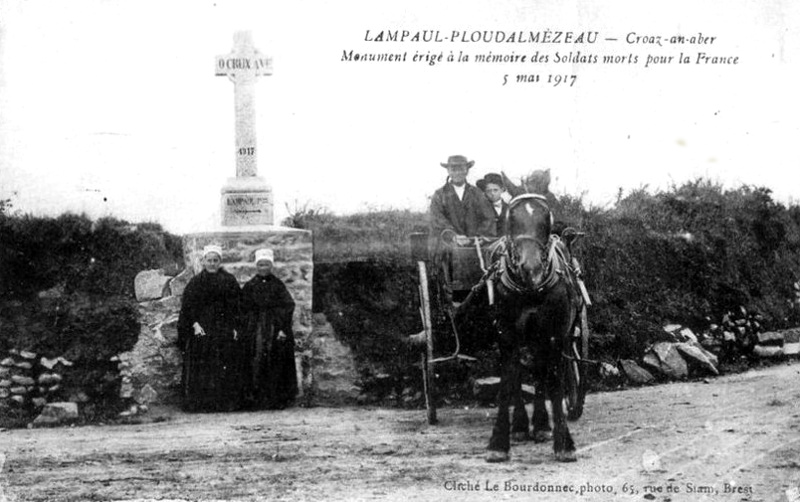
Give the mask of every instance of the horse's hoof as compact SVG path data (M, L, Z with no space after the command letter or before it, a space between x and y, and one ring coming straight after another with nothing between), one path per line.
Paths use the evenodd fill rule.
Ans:
M533 435L533 439L534 443L541 443L549 441L552 437L552 431L534 431Z
M510 458L509 452L493 451L489 451L486 456L486 461L490 463L507 462Z
M521 432L515 432L511 433L511 440L515 442L525 442L530 440L531 438L530 434L527 432L519 431Z
M563 451L554 453L558 462L576 462L577 460L576 453L573 451Z

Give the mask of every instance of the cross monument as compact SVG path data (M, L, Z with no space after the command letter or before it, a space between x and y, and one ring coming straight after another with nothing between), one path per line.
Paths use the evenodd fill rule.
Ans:
M234 34L234 48L230 54L215 57L215 75L228 77L234 84L235 118L235 142L236 178L229 178L222 190L222 226L273 225L273 207L272 188L258 175L255 118L255 80L259 76L272 74L272 59L264 56L254 48L251 33L247 31L239 31Z

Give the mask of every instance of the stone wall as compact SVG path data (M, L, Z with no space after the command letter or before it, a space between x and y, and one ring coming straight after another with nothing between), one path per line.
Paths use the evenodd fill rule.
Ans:
M294 322L295 335L301 347L304 347L312 328L313 241L311 231L279 227L230 227L216 231L191 234L184 236L184 257L186 265L196 274L202 270L202 251L205 246L211 244L221 245L223 252L222 260L224 268L235 276L241 286L257 273L254 261L255 251L261 248L269 248L274 251L275 259L273 273L284 282L296 303Z
M141 330L138 342L132 350L119 356L122 375L122 397L133 399L137 406L155 404L174 404L178 402L182 363L182 358L177 345L177 324L183 291L190 278L201 271L202 248L209 244L221 245L223 251L223 267L235 276L241 285L255 275L254 255L256 250L265 247L273 249L275 257L273 273L284 282L296 303L294 318L298 379L301 383L299 396L314 404L336 404L356 398L358 391L352 354L332 336L329 325L319 322L314 325L312 315L313 245L311 233L303 230L275 227L241 227L184 236L184 246L186 269L174 277L166 276L162 270L142 271L135 280L136 291L141 317Z

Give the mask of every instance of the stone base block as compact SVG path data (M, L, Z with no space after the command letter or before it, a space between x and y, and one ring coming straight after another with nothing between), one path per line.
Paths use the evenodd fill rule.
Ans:
M273 196L271 187L260 177L248 177L244 178L230 178L221 191L221 204L222 226L255 225L273 225L274 221L273 210Z

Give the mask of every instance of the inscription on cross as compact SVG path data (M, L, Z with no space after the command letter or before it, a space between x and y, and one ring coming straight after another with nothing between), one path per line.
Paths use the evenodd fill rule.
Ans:
M215 75L228 77L234 84L235 110L235 144L236 178L229 178L222 190L222 226L273 225L273 208L272 189L258 174L255 117L255 81L258 76L272 74L272 59L262 55L254 48L250 31L241 31L234 34L234 48L230 54L215 57Z
M257 76L272 75L272 59L261 54L253 45L251 33L247 31L239 31L234 34L234 48L230 54L216 57L215 66L215 76L226 76L234 83L236 148L235 152L237 177L258 176L255 123L255 94L254 84Z

